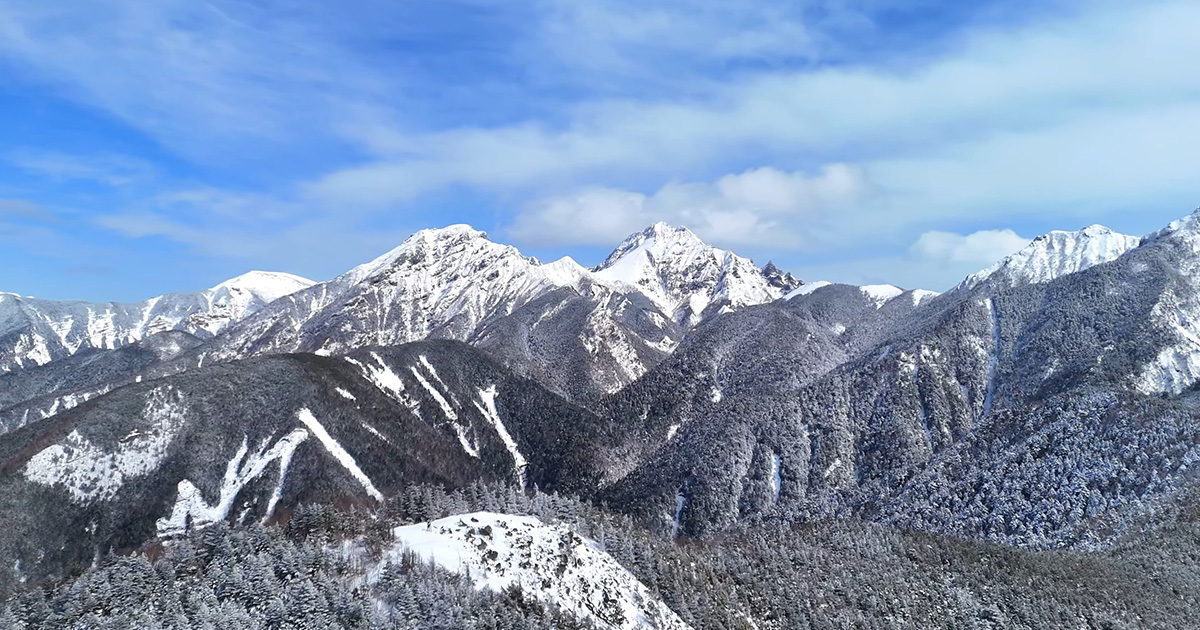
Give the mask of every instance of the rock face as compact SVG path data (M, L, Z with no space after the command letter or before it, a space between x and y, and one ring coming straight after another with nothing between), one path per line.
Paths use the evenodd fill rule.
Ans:
M490 241L486 234L463 225L418 232L394 250L331 281L287 297L238 325L201 351L205 361L234 359L266 353L299 351L336 354L367 345L389 345L429 338L458 339L489 350L519 372L537 377L573 399L588 401L626 386L670 353L689 328L726 307L736 308L776 300L782 293L748 260L708 246L689 231L660 224L630 237L596 270L585 269L569 258L546 264L522 255L517 249ZM776 278L785 285L795 279Z
M23 367L40 365L87 350L115 349L164 331L180 331L207 339L280 297L314 285L312 281L288 274L253 271L200 292L164 295L136 304L68 302L45 300L0 293L0 373Z
M778 298L792 285L798 286L798 281L771 265L770 270L759 270L750 260L707 245L689 230L658 223L642 232L629 237L601 264L593 270L599 278L635 288L677 323L691 327L725 307L738 308L768 302Z

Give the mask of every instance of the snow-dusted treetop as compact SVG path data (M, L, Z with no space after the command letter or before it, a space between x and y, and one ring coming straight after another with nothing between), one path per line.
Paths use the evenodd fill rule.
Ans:
M988 268L970 276L959 286L965 288L977 286L990 278L1002 278L1013 285L1045 283L1065 275L1072 274L1115 259L1139 245L1142 238L1118 233L1104 226L1093 225L1078 231L1053 231L1038 237L1023 249L1005 258Z

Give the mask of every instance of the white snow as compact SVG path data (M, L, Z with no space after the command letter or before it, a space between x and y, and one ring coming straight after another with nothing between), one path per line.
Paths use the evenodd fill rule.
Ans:
M398 564L406 549L447 569L468 576L477 588L500 591L514 584L521 586L526 595L561 608L602 628L625 630L656 628L663 630L682 630L689 628L641 583L594 542L574 534L566 525L549 525L531 517L479 512L454 516L424 524L399 527L394 530L398 546L386 554L383 561Z
M309 409L303 408L298 411L298 419L307 427L326 449L364 488L370 496L381 502L384 500L383 495L379 492L366 474L360 469L352 456L329 434L325 428L313 415Z
M41 365L58 356L68 356L85 349L113 349L137 342L153 334L170 330L178 330L209 336L217 334L232 324L249 316L279 297L312 285L311 281L286 274L263 272L252 272L201 291L160 296L138 303L107 303L63 302L21 297L5 298L5 307L11 300L22 315L14 318L0 317L0 338L13 333L11 345L0 350L11 350L11 356L0 363L0 372L32 363Z
M904 289L891 285L881 284L879 285L867 285L859 287L861 291L874 301L877 307L881 307L890 300L904 293Z
M723 398L723 394L722 390L715 385L711 388L709 398L712 403L719 403Z
M780 499L782 487L781 468L781 459L779 453L773 453L771 462L770 487L773 498L773 502L777 504Z
M1004 277L1015 285L1044 283L1116 259L1128 251L1139 246L1143 239L1118 233L1099 225L1093 225L1076 232L1053 231L1037 238L1024 248L989 267L966 278L959 287L973 287L1002 272Z
M525 489L525 470L527 466L527 461L520 451L516 443L499 416L495 403L497 395L497 389L494 384L486 389L479 391L483 405L475 403L477 408L492 425L514 460L516 472L516 479L520 488Z
M668 427L666 439L669 441L674 438L678 431L682 425L681 423L674 423Z
M381 440L391 445L392 441L382 434L373 426L369 424L364 421L360 421L360 425L369 432Z
M271 517L278 502L281 498L288 468L295 449L308 438L308 432L300 428L296 428L278 441L268 449L269 438L263 441L255 453L249 454L246 436L232 459L227 464L216 504L209 504L204 498L200 490L188 479L181 480L177 486L177 498L170 515L155 522L159 536L170 536L185 532L189 528L201 528L227 518L241 490L251 481L258 478L275 461L279 461L279 475L264 516L264 521Z
M441 379L433 365L429 361L425 355L420 355L419 358L420 363L426 368L436 382L444 388L449 389L445 382Z
M336 387L335 390L338 394L347 399L353 401L357 400L353 394L347 390L341 387Z
M1151 312L1150 323L1174 333L1174 341L1161 348L1155 359L1145 365L1133 380L1138 390L1148 394L1180 394L1200 380L1200 279L1200 210L1188 217L1174 222L1164 229L1147 236L1144 240L1148 242L1170 239L1194 253L1180 260L1179 278L1185 286L1183 292L1172 288L1163 291Z
M166 456L167 450L185 420L185 407L179 403L177 395L167 388L159 388L148 396L141 415L144 425L121 441L114 451L95 444L75 429L61 443L52 445L35 454L22 469L25 479L47 486L62 486L70 495L73 501L84 504L114 497L127 478L145 475L155 470Z
M225 290L234 295L241 293L249 294L267 303L315 285L314 281L288 273L261 271L255 270L225 281L211 288L210 291L215 293Z
M441 392L436 389L418 370L415 366L411 366L410 370L419 383L426 389L438 404L448 420L457 420L458 415Z
M450 423L455 431L457 437L464 451L470 456L479 459L480 457L478 447L473 444L464 427L456 422Z
M928 299L940 295L940 293L935 291L917 289L912 291L911 292L911 296L914 306L918 306Z
M821 288L832 285L831 282L822 280L806 283L785 295L782 299L789 300L798 296L808 295Z
M1145 365L1135 380L1137 388L1145 394L1162 393L1179 394L1200 380L1200 297L1184 298L1169 290L1163 293L1151 313L1151 321L1174 332L1177 341L1162 348L1154 360Z
M726 301L731 308L736 308L769 302L782 296L780 290L770 285L752 261L710 246L689 230L658 223L640 233L631 235L594 271L594 276L604 281L629 287L644 295L661 310L677 322L689 326L699 323L703 311L713 302Z
M370 355L377 365L373 364L364 364L351 357L345 357L346 361L358 367L365 378L377 388L385 394L404 405L420 417L419 403L405 392L405 385L400 378L377 353L371 351Z
M676 495L676 500L672 523L672 537L677 537L681 529L682 520L682 515L686 500L686 499L681 488Z

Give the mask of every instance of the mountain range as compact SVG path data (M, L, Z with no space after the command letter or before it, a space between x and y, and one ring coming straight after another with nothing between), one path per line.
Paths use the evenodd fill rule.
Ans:
M1197 505L1200 423L1195 422L1200 378L1200 211L1147 236L1126 236L1099 226L1047 234L946 292L801 281L779 269L709 246L687 229L657 224L627 238L597 267L588 269L568 258L545 264L464 224L419 232L380 257L321 284L279 273L252 272L202 292L164 296L138 304L58 302L0 294L0 540L0 592L19 592L25 584L60 583L108 554L125 554L225 524L280 526L309 504L384 511L411 488L434 486L451 493L498 485L529 496L568 495L661 539L720 545L723 538L802 524L848 522L1021 549L1100 553L1178 522ZM564 531L492 510L473 515L482 525L449 520L394 531L411 548L433 545L432 559L455 571L437 549L479 543L483 536L523 536L540 551L517 553L509 542L484 545L471 573L516 571L503 563L540 558L518 578L527 591L563 553L608 577L612 597L548 588L547 602L604 627L688 627L668 606L627 576L595 541L555 544Z

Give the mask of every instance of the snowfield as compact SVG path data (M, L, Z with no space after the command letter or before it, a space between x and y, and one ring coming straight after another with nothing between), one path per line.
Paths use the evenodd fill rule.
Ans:
M383 562L398 563L406 549L444 568L470 577L478 588L498 591L518 584L527 595L569 611L604 628L630 630L650 628L663 629L688 629L687 625L633 576L593 541L576 535L566 525L548 525L533 517L477 512L393 529L398 545L386 554Z

